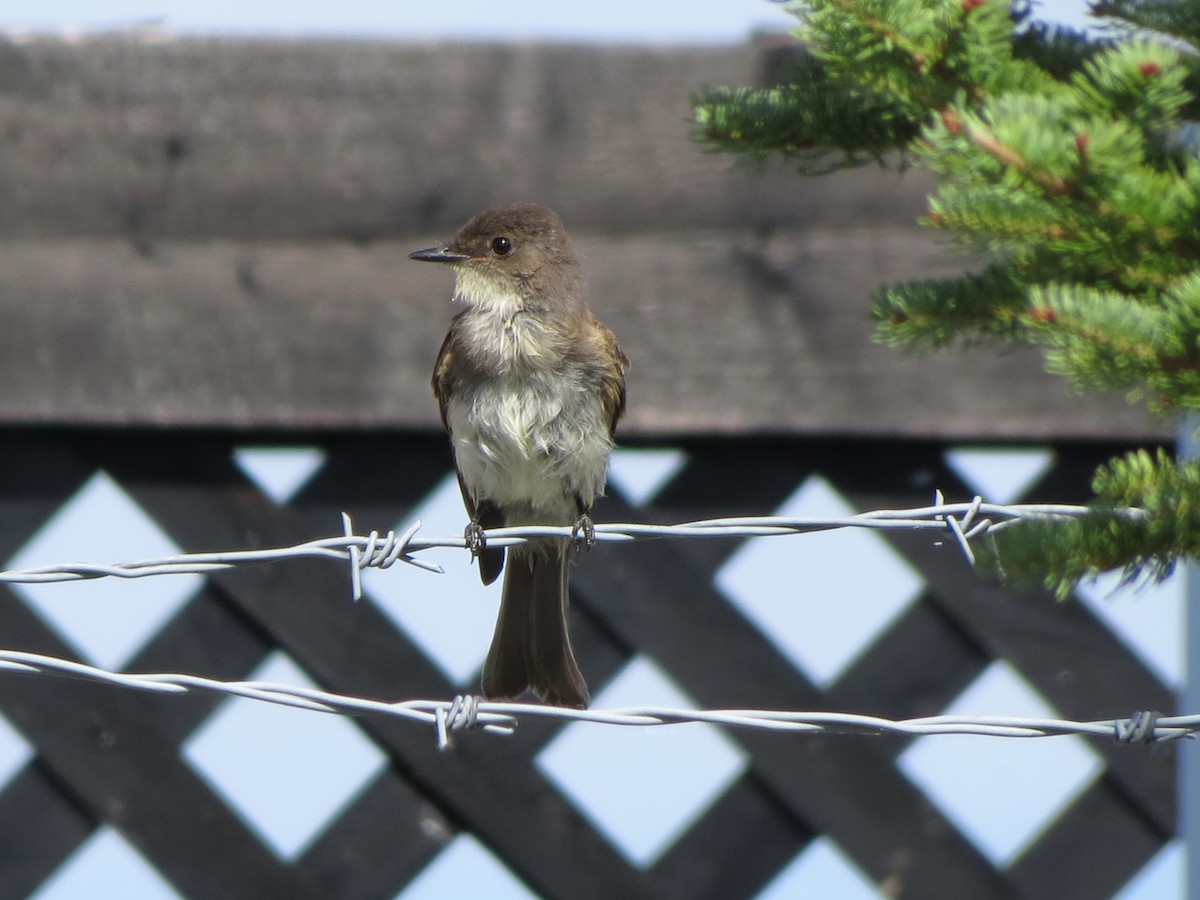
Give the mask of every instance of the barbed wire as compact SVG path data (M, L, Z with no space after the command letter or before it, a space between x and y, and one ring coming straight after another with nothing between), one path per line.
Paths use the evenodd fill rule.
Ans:
M403 719L435 727L438 748L450 749L454 735L474 729L500 734L512 734L522 717L641 727L704 723L733 728L751 728L778 732L894 735L970 735L1017 738L1081 735L1109 737L1120 743L1160 743L1194 736L1200 729L1200 715L1165 717L1154 711L1137 712L1128 718L1081 722L1037 717L943 715L900 720L839 712L748 709L702 710L651 706L582 710L528 703L491 702L472 695L460 695L450 700L409 700L394 702L365 699L292 685L258 681L223 681L192 675L168 673L131 674L109 671L75 661L21 651L0 650L0 671L69 678L159 694L210 693L265 702L311 711L352 716L379 716Z
M1155 712L1136 712L1131 718L1081 722L1047 718L938 716L901 720L838 712L736 709L698 710L647 706L604 710L579 710L528 703L500 703L465 694L450 700L411 700L391 702L352 697L291 685L253 681L223 681L181 673L130 674L105 670L76 661L15 650L0 650L0 670L75 679L164 694L200 692L250 699L329 714L402 718L435 727L439 748L450 748L453 735L471 729L510 734L522 716L638 727L701 723L784 732L931 735L965 734L1004 737L1045 737L1071 734L1109 736L1122 743L1154 743L1192 737L1200 730L1200 715L1165 718ZM649 539L713 537L740 538L792 535L849 528L930 530L951 538L972 565L975 559L971 541L1022 521L1072 519L1094 513L1089 507L1054 504L1001 505L985 503L978 495L971 502L946 504L938 491L932 506L897 510L880 510L839 517L741 517L708 519L673 525L631 523L594 525L596 543L617 543ZM239 566L320 557L349 563L353 599L362 596L361 572L367 568L385 569L400 561L439 574L442 567L412 555L433 548L471 549L466 536L419 538L419 519L399 533L355 535L349 515L342 513L343 534L284 548L188 553L114 564L68 563L0 571L0 582L30 584L180 574L206 574ZM485 530L486 546L503 547L552 538L582 540L574 527L524 526ZM1146 515L1142 510L1126 509L1114 513L1136 519Z
M1022 521L1072 519L1095 513L1086 506L1054 504L999 505L986 503L978 495L971 502L946 504L938 491L933 506L896 510L879 510L838 517L741 517L709 519L671 525L634 523L594 525L594 541L602 544L661 538L742 538L792 535L847 528L925 530L940 532L954 541L972 566L976 560L971 541ZM367 568L387 569L398 561L440 574L443 568L411 554L435 548L470 548L465 536L418 538L421 523L418 519L400 533L373 531L363 537L354 534L350 517L342 513L343 534L283 548L188 553L116 564L68 563L0 571L0 583L49 583L106 578L134 578L173 574L206 574L239 566L308 558L340 560L350 564L351 592L355 601L362 597L361 572ZM524 526L489 529L482 533L488 547L507 547L532 541L556 538L584 540L572 526ZM1139 519L1146 514L1137 508L1105 512Z

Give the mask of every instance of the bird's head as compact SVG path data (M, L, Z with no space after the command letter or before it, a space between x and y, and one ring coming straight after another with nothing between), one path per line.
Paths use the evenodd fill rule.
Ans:
M531 203L484 210L468 221L447 244L413 252L408 256L415 260L444 263L453 267L456 274L456 299L479 308L501 310L514 306L515 311L547 308L584 301L583 278L569 238L557 214L546 208Z

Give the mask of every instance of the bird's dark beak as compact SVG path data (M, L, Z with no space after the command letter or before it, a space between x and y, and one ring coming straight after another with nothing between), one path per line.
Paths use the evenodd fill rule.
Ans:
M464 261L471 258L467 255L454 253L445 247L431 247L410 253L409 258L414 260L447 263L455 263Z

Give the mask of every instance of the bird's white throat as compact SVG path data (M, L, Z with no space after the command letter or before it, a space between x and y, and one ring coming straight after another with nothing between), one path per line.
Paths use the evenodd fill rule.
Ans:
M506 319L520 311L524 305L524 300L517 292L507 290L494 279L480 273L468 265L456 268L456 279L455 298L467 305Z

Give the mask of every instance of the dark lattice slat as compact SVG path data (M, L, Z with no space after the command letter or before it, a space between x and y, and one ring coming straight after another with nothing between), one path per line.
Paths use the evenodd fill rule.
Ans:
M460 829L470 830L532 887L547 896L752 896L818 834L828 835L867 873L901 896L1066 897L1110 894L1168 840L1173 822L1171 754L1094 742L1108 769L1006 872L995 871L894 767L894 756L909 742L894 738L729 733L749 755L749 769L646 872L629 865L531 764L562 726L530 720L510 739L468 734L450 754L437 753L428 728L367 718L358 724L390 754L394 765L363 790L293 864L275 859L179 757L178 746L220 701L216 697L154 698L54 679L6 675L0 682L0 710L41 753L0 796L0 824L10 795L20 798L31 823L64 824L45 842L30 834L0 839L0 878L12 854L42 854L11 869L15 883L38 884L102 821L113 824L186 895L250 896L259 891L394 897ZM634 654L648 653L702 705L845 709L900 716L936 713L993 658L1006 658L1066 715L1084 717L1171 700L1153 676L1082 607L1057 605L1039 591L1016 595L979 580L952 546L933 547L927 536L889 533L886 538L925 578L927 589L824 691L810 684L712 588L711 578L741 541L663 541L634 546L597 546L573 571L575 635L581 661L596 691ZM283 545L337 532L337 512L350 510L360 531L401 523L449 470L443 436L329 437L326 464L288 507L278 507L247 481L229 454L249 436L90 434L3 443L10 489L0 493L0 545L12 554L97 467L105 468L186 550ZM243 678L273 649L282 648L326 688L375 698L450 695L455 689L372 603L351 604L345 565L311 562L252 567L214 576L134 658L130 669L191 671L226 678ZM873 465L880 448L848 442L687 442L688 463L651 505L635 511L613 496L597 507L597 519L676 521L703 515L768 512L813 473L822 477L859 509L927 503L931 484L967 492L941 459L942 446L902 444L887 448L888 466ZM9 646L63 655L65 645L7 590L1 629ZM1087 453L1067 447L1033 490L1067 499L1086 490L1088 468L1111 448ZM183 804L196 814L161 822ZM52 473L39 481L42 460Z
M1121 643L1080 604L1057 603L1050 594L1040 591L1015 592L983 583L964 565L958 568L942 566L938 549L903 534L894 540L927 579L940 604L954 614L995 657L1008 660L1064 717L1085 720L1118 716L1144 708L1166 711L1174 708L1174 698ZM1160 828L1171 829L1175 814L1173 750L1166 748L1156 757L1148 757L1112 743L1102 742L1093 745L1126 789L1134 794Z
M754 756L754 768L796 815L812 827L830 833L865 869L881 880L894 874L899 858L912 863L904 866L903 879L916 886L949 885L962 896L1006 897L996 874L950 827L928 827L941 816L923 804L918 791L891 767L885 755L869 741L738 732L732 736ZM813 709L825 704L820 695L705 583L694 579L684 559L665 542L623 548L609 563L580 572L576 582L592 605L602 605L613 626L662 664L702 706ZM663 597L661 579L650 573L668 573L675 595Z
M938 548L918 534L888 533L887 539L918 570L929 586L930 598L993 657L1007 659L1063 716L1084 720L1117 716L1140 709L1173 710L1174 695L1088 610L1076 602L1060 603L1048 592L1037 590L1013 591L976 575L949 544ZM1174 819L1174 776L1170 749L1153 761L1131 757L1126 748L1103 742L1095 745L1118 780L1139 798L1161 828L1169 829ZM1107 447L1089 453L1058 451L1056 465L1029 490L1029 497L1040 498L1052 485L1063 502L1079 501L1088 487L1084 474L1106 457ZM901 506L920 503L919 495L900 496L870 490L847 492L859 509L878 508L889 501ZM950 473L940 472L939 480L950 481ZM1066 465L1064 457L1075 457Z
M6 895L23 897L33 893L93 832L97 820L82 809L70 792L64 790L64 782L36 762L29 765L10 782L0 794L0 882Z
M1010 875L1025 897L1070 900L1112 896L1152 858L1170 839L1170 832L1164 832L1148 820L1140 803L1130 803L1121 792L1108 789L1102 781L1087 791L1012 864ZM1146 748L1131 748L1145 757L1151 752Z
M891 626L878 636L829 688L826 701L834 708L881 715L891 718L909 718L936 714L977 677L990 661L975 642L955 626L954 622L935 607L922 599L914 603ZM914 652L914 648L923 648L923 652Z
M296 863L297 872L324 897L394 898L448 843L454 834L454 829L437 808L395 772L388 770L364 788Z
M577 896L650 895L579 815L503 744L463 748L451 755L438 754L428 731L400 723L365 721L364 725L392 755L399 770L447 811L453 822L466 822L523 877L550 894ZM452 690L369 604L350 605L346 573L339 566L296 564L248 569L210 576L264 626L303 667L329 689L371 697L446 696ZM248 527L267 545L284 545L304 539L292 518L236 483L233 471L186 450L164 458L150 472L115 459L109 463L124 485L182 547L191 549L214 539L235 543ZM536 845L527 839L532 833L540 836Z
M180 698L148 695L107 686L73 683L44 677L0 678L0 710L38 747L39 757L57 783L96 819L111 823L172 882L191 895L245 898L284 894L297 897L318 896L291 868L275 858L181 757L176 743L157 726L162 706L181 703ZM71 655L23 605L15 604L4 613L8 633L22 645L58 656Z
M675 895L716 900L723 898L752 896L762 889L770 878L793 859L815 835L773 798L772 791L751 773L745 776L713 802L698 821L651 867L650 874L672 889Z

